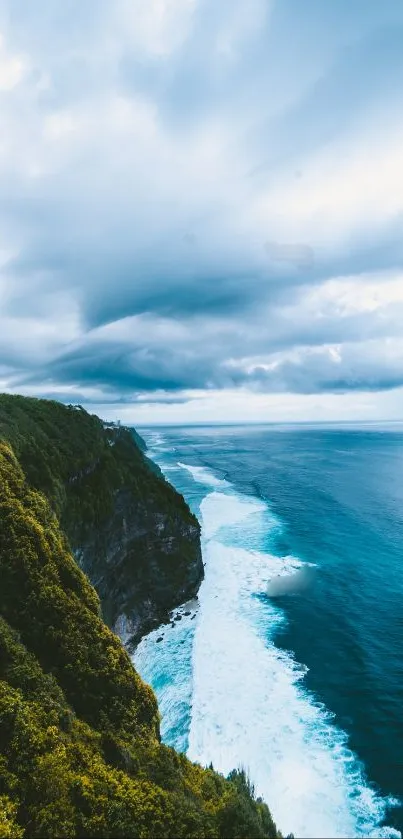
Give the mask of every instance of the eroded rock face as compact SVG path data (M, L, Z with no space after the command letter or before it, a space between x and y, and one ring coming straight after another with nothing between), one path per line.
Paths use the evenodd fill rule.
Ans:
M66 406L55 402L2 394L0 398L0 437L9 442L19 459L29 486L45 494L57 517L78 563L88 575L100 596L104 620L128 641L135 644L143 634L167 618L169 612L196 594L203 576L198 522L183 498L164 478L160 470L146 455L146 443L134 430L112 423L105 423L78 406Z
M151 503L138 503L127 491L123 490L117 494L114 514L101 528L92 534L76 553L80 565L88 575L101 599L104 617L109 624L128 646L133 647L143 635L159 624L168 620L169 612L196 594L203 578L203 566L200 543L200 530L197 520L188 513L185 518L183 512L163 512Z
M130 481L115 489L112 498L112 513L101 518L95 527L86 528L79 534L75 528L70 538L81 541L79 547L74 546L76 558L96 589L100 597L105 620L131 649L143 635L168 618L169 612L196 594L204 575L200 541L200 526L181 495L165 480L161 472L144 454L145 442L139 450L139 435L120 427L115 433L113 453L120 457L119 442L124 441L126 455L131 465ZM83 475L84 485L78 490L85 493L86 473Z
M233 771L227 780L210 769L204 769L161 744L157 701L150 687L142 681L118 638L107 628L101 617L99 597L73 558L55 512L58 500L63 511L68 499L55 479L62 476L63 458L44 459L42 474L36 468L43 453L38 449L32 461L32 442L29 438L23 454L32 482L46 482L51 501L31 486L12 446L0 437L0 708L1 732L0 785L0 837L43 837L125 836L232 839L243 835L261 839L279 836L267 807L254 797L244 771ZM95 530L92 523L97 515L99 535L114 544L114 508L107 518L96 505L100 496L90 492L91 484L80 488L81 513L76 509L78 531L85 525L89 535ZM183 503L172 495L169 485L160 485L156 497L167 499L161 508L163 536L167 518L168 541L158 546L166 560L175 562L177 536L182 537L171 514ZM125 473L109 467L96 483L104 492L102 511L107 510L109 479L116 483ZM86 471L87 450L74 466L83 475L74 485L94 478L96 471ZM44 415L51 433L55 408L39 405L39 416ZM126 522L127 550L137 537L137 529ZM127 555L118 550L110 558L112 572ZM122 612L120 619L122 631L131 629ZM146 505L149 523L155 519ZM105 567L93 561L98 572ZM183 520L191 515L184 507ZM77 439L73 434L71 454Z

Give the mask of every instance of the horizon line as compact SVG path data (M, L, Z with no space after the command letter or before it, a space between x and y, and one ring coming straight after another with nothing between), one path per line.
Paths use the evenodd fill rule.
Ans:
M257 426L302 425L307 426L316 425L370 425L393 424L403 424L403 417L398 419L365 419L327 420L270 420L256 421L252 420L240 421L217 421L195 422L173 422L169 423L159 422L155 422L136 424L121 422L129 427L144 428L155 428L198 427L234 427Z

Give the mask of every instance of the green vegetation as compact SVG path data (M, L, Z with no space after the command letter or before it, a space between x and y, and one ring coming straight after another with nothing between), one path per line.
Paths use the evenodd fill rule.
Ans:
M37 420L28 417L19 398L1 397L0 434L14 444L0 443L0 839L21 839L25 837L165 837L277 837L277 833L266 805L255 799L244 773L235 771L227 780L211 769L205 770L160 743L158 710L154 693L140 679L120 641L102 621L99 598L70 553L69 543L59 524L59 516L74 514L67 482L81 468L87 468L89 457L105 461L111 481L116 471L101 440L105 433L99 419L81 416L87 431L78 442L69 426L81 412L51 403L36 403ZM64 444L59 453L53 424L46 421L52 409L61 420ZM130 445L125 432L114 447ZM92 429L99 425L100 435L92 441ZM169 485L160 480L162 497ZM103 503L109 494L105 482Z
M79 406L66 406L57 402L4 394L0 394L0 438L10 443L31 486L47 496L73 546L79 545L113 513L115 494L123 488L130 493L132 499L142 504L147 498L147 505L169 511L173 517L179 512L190 522L196 523L185 502L157 470L153 470L143 453L145 444L135 431L113 424L105 425L98 417L89 414Z
M106 424L77 406L66 406L56 402L3 394L0 398L0 437L11 445L31 487L45 494L81 566L95 586L101 599L104 619L112 628L120 615L137 616L137 635L160 623L169 611L196 593L203 574L197 519L191 513L184 499L164 478L144 454L145 444L135 431L113 424Z

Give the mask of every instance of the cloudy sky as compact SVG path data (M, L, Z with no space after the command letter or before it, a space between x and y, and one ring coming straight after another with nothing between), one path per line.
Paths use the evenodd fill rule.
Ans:
M0 0L0 389L79 402L105 417L144 424L163 422L403 418L403 3L398 0L65 0Z

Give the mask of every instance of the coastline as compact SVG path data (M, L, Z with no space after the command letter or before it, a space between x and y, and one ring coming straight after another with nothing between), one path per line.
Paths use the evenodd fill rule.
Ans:
M159 698L165 742L186 752L190 758L206 765L212 760L214 767L225 774L227 767L241 764L247 768L258 794L271 799L274 815L281 831L302 836L368 836L368 825L372 822L371 835L400 836L394 828L378 827L383 821L382 813L394 802L381 799L368 782L357 759L348 748L346 734L335 726L333 717L304 687L306 670L275 645L276 629L285 619L280 610L263 596L268 559L271 574L289 572L302 564L296 557L288 557L288 567L284 566L284 558L259 553L260 539L270 520L275 529L282 525L268 511L266 498L240 494L229 481L218 477L207 467L186 465L183 453L177 458L158 434L161 443L153 455L158 458L160 466L183 493L185 484L195 501L196 496L201 498L202 551L207 574L199 593L198 619L193 621L191 638L180 637L177 648L167 628L161 641L157 642L158 632L142 641L148 672L141 675L151 682ZM307 787L298 806L294 800L294 820L289 821L287 798L279 785L284 770L292 777L292 767L283 766L287 742L291 754L299 752L298 765L306 774ZM274 773L271 765L258 766L248 743L255 735L249 724L254 718L259 736L254 749L257 755L266 743L278 743L277 769ZM288 686L286 694L267 692L267 684ZM243 606L235 621L227 607L232 610L240 595ZM255 667L248 671L249 663L258 662L265 679L259 683ZM221 578L211 578L211 572L224 563ZM245 564L255 576L254 581L245 579ZM249 505L251 515L249 521L239 514ZM245 677L253 695L242 694ZM320 813L324 796L328 796L327 813ZM226 537L213 546L219 529ZM231 719L238 733L232 742ZM231 697L238 697L234 706L228 704ZM320 816L312 822L315 806ZM252 647L252 636L258 638L252 654ZM247 538L248 550L240 545ZM230 576L236 565L236 580ZM319 773L312 769L317 761ZM142 671L138 657L135 664ZM267 709L276 722L268 718ZM219 614L214 603L220 604ZM268 638L261 647L263 636Z

